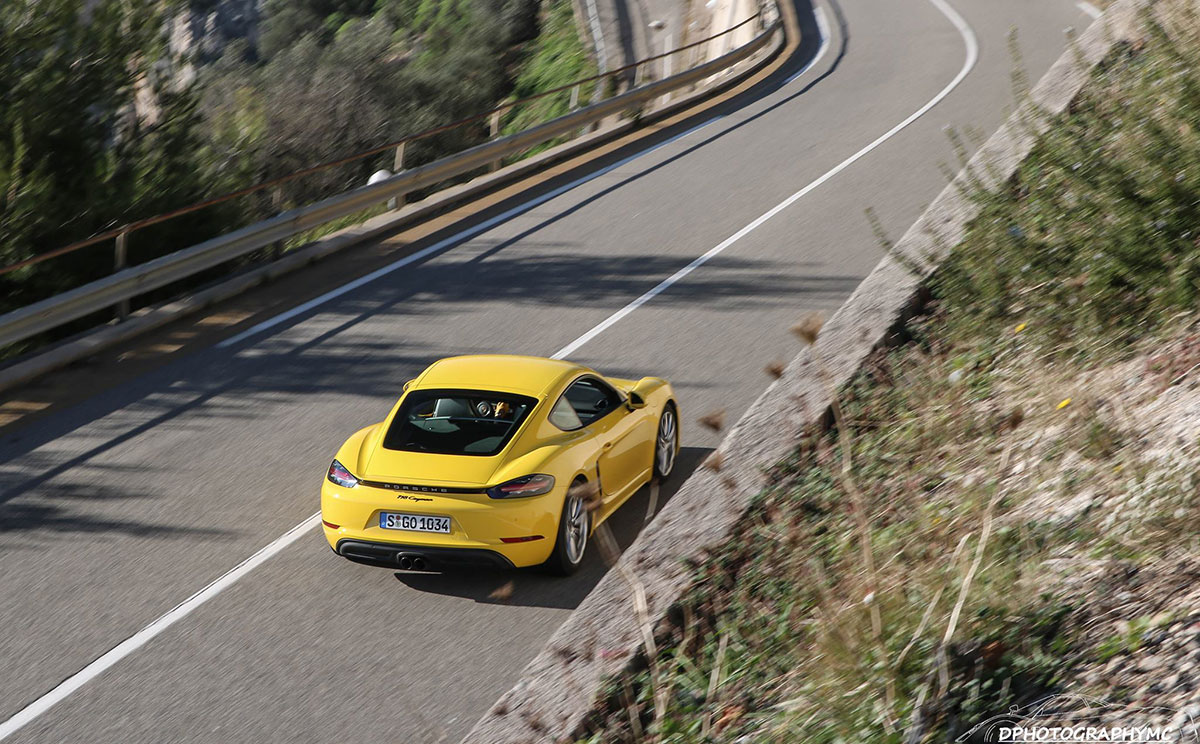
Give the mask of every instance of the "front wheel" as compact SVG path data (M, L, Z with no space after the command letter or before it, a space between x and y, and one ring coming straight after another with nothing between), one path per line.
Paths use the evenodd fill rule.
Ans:
M673 470L679 446L679 432L677 411L673 403L668 402L661 415L655 445L654 476L660 481L667 479Z
M584 489L576 487L583 484L578 482L569 490L564 502L563 509L557 532L555 546L551 555L544 565L547 571L556 575L565 576L575 573L581 566L588 542L590 530L590 514L587 508Z

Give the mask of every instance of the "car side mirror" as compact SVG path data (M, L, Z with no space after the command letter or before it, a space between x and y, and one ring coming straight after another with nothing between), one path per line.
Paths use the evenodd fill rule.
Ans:
M630 390L627 405L630 410L637 410L643 408L647 405L647 399L652 389L657 386L657 381L654 381L649 378L645 378L640 381Z

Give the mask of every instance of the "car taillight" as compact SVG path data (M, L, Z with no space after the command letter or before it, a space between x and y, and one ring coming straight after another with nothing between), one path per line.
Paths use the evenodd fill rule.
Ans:
M546 494L554 487L555 481L553 476L545 474L534 474L515 479L491 488L487 492L492 499L500 499L524 497Z
M328 480L340 486L351 488L355 487L359 483L358 479L349 472L340 462L335 459L330 466L327 475Z

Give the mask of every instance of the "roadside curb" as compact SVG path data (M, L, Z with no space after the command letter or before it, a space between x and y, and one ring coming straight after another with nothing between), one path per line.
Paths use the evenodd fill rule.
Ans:
M526 667L519 680L472 729L462 742L496 744L570 740L581 735L589 714L601 703L608 685L639 662L643 639L624 574L635 576L644 592L648 616L661 627L682 595L692 587L695 577L689 566L701 563L724 543L768 481L772 468L789 454L808 425L825 420L834 392L849 383L871 351L883 345L918 305L922 287L953 246L958 245L980 207L967 195L971 178L992 187L1011 179L1047 126L1044 119L1030 119L1019 112L1010 117L971 160L965 172L948 185L895 246L898 258L885 257L823 328L815 345L799 354L738 421L718 449L724 462L719 473L702 467L690 476L619 560L623 570L610 570ZM1095 67L1121 42L1135 37L1137 12L1155 0L1117 0L1055 63L1032 91L1032 100L1051 116L1064 112L1090 78ZM904 268L904 262L922 267L919 276Z
M691 92L674 101L582 136L463 184L443 190L421 201L325 236L270 263L258 266L180 298L135 312L125 321L86 331L0 368L0 391L6 391L74 362L125 342L306 266L345 249L389 235L417 222L436 217L489 192L497 190L605 144L648 124L660 121L717 96L746 81L769 64L786 48L786 36L781 29L761 54L736 63L715 83Z

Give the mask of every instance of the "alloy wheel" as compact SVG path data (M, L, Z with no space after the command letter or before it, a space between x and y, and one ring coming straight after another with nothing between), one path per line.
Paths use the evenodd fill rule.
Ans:
M678 431L675 410L668 406L663 412L660 422L656 446L656 467L659 477L666 478L670 474L673 468L677 450Z
M584 500L578 495L568 496L568 501L564 516L566 523L566 557L573 564L579 563L585 550L588 538L588 518Z

